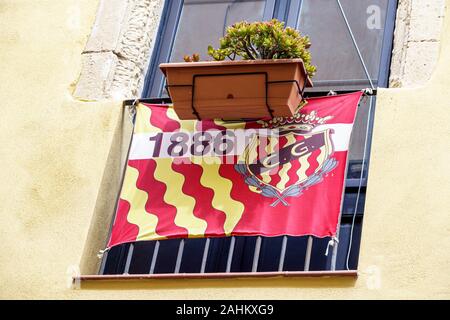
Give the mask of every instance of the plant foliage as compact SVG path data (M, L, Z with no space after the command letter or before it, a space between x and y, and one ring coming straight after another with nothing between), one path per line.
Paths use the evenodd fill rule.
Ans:
M238 56L245 60L268 59L282 59L301 58L304 62L307 73L311 78L315 73L316 67L311 64L311 57L309 49L311 45L309 37L303 36L295 29L288 27L284 28L284 23L272 18L270 21L249 23L245 21L238 22L227 28L225 36L220 39L220 46L217 50L210 46L208 48L208 54L217 61L221 61L227 58L234 61Z

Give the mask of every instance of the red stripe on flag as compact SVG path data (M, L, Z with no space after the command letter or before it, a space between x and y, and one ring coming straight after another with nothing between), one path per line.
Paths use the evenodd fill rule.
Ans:
M219 171L220 175L233 181L233 187L230 194L230 197L245 204L244 211L241 219L236 226L232 234L239 235L256 235L255 226L258 226L258 229L263 230L270 230L277 229L277 224L283 223L283 219L280 219L280 215L272 214L270 215L275 219L265 219L265 212L272 202L275 201L275 198L267 198L258 193L252 192L243 180L241 175L234 169L232 165L222 165Z
M268 173L270 177L270 185L274 186L274 188L277 184L277 183L281 181L281 177L279 175L280 166L273 167L275 168L270 169ZM268 155L279 154L279 150L281 149L280 144L281 140L281 136L280 138L276 139L275 145L273 145L273 147L272 152ZM273 140L271 143L273 144Z
M306 170L306 174L308 177L312 175L318 168L320 164L318 163L317 159L321 152L321 150L320 149L316 149L310 154L308 158L308 162L310 165L308 169Z
M249 121L245 123L245 129L258 129L262 128L262 124L256 121ZM265 119L265 121L269 121L271 119Z
M199 125L200 126L202 131L211 130L215 129L218 130L226 130L227 128L223 126L217 124L212 120L202 120Z
M150 108L151 108L152 113L151 111L150 123L154 126L161 129L162 131L167 132L171 132L178 131L180 128L180 124L179 122L168 117L167 114L168 107L163 106L145 105Z
M301 166L300 161L299 163L298 159L294 159L294 160L290 162L291 166L292 167L288 170L287 174L289 177L289 179L287 183L286 184L286 188L298 182L299 178L297 173Z
M130 205L128 201L119 198L117 209L117 211L109 242L107 247L123 243L135 241L139 231L139 227L134 224L132 224L127 221L127 217L130 209Z
M144 191L149 195L145 207L146 211L156 215L158 218L158 222L156 228L156 232L160 235L170 238L171 237L178 236L187 237L188 233L185 228L177 226L174 222L177 211L176 207L164 201L164 195L167 189L165 184L155 179L154 176L155 169L157 164L155 160L152 159L148 160L129 160L129 166L136 168L139 172L139 176L137 182L137 188Z

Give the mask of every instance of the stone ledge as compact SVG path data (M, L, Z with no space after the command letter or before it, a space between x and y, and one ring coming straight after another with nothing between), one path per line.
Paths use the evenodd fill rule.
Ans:
M438 61L440 44L440 39L445 9L445 0L399 0L394 37L394 41L391 64L390 82L390 87L412 87L421 86L430 79Z
M74 94L76 98L84 100L99 100L111 98L118 99L131 98L139 96L142 89L145 76L145 71L149 63L152 48L158 27L164 0L101 0L93 29L82 56L82 70Z
M100 100L105 98L105 92L108 92L113 78L118 61L117 56L111 52L107 51L105 52L94 52L82 54L82 71L73 94L75 98L82 100Z
M89 39L86 45L85 52L91 52L112 51L116 50L123 25L127 21L124 21L129 3L129 0L106 0L108 1L101 0L99 6L95 22Z

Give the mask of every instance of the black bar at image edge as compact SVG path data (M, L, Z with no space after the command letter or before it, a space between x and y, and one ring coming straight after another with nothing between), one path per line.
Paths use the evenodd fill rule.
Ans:
M8 301L2 300L0 304L4 312L9 306L15 317L21 313L37 312L42 311L49 315L52 314L62 316L69 313L72 318L97 315L104 319L110 315L120 319L128 319L132 316L142 313L144 317L150 319L162 316L166 319L299 319L303 318L316 319L322 319L326 318L335 319L337 315L348 317L352 315L360 319L369 312L371 316L385 316L395 309L402 312L402 319L408 314L419 316L418 311L425 311L428 317L434 312L448 310L449 305L448 301L420 301L416 300L404 301L398 300L394 301L378 300L371 301L359 300L316 300L312 301L280 300L172 300L160 300L138 301L134 300L120 301L88 301L84 300L61 301L39 300L27 301ZM88 292L91 290L83 290L89 296L100 298L108 296L115 291L102 291ZM256 291L263 290L272 291L276 295L278 288L248 288ZM125 298L128 294L122 291L112 295L117 298ZM82 293L73 295L81 297L86 296ZM293 299L296 294L292 294Z

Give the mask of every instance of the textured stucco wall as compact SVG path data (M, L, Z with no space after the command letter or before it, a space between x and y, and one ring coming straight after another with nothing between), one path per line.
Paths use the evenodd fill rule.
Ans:
M0 91L1 106L0 127L0 143L2 150L0 158L0 297L34 297L57 294L65 288L66 272L71 265L76 266L80 264L110 148L111 142L120 124L122 107L118 101L102 104L78 102L71 97L81 66L80 56L93 24L97 8L97 1L83 0L40 1L38 6L33 0L10 0L0 2Z
M0 142L3 150L0 160L0 291L0 298L146 298L163 299L228 298L241 299L264 298L450 298L450 277L448 271L450 260L449 198L450 182L450 138L448 103L450 74L450 20L445 20L439 64L430 82L420 89L388 89L379 91L360 262L360 277L356 280L335 278L303 279L176 280L90 283L83 283L80 289L68 289L66 280L80 267L84 273L94 270L97 263L93 255L101 242L101 221L107 228L110 222L106 214L118 173L110 169L119 167L121 149L126 137L124 128L126 120L119 103L88 103L72 99L73 88L81 69L81 55L95 19L98 1L86 0L41 1L38 7L33 0L0 1L0 59L0 96L2 103L2 115L0 119Z

